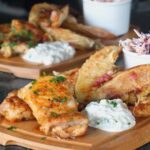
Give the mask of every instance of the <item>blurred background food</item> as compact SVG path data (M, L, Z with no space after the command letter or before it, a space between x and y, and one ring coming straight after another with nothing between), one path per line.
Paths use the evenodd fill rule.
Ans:
M33 4L41 2L47 2L59 4L68 4L68 3L74 8L78 10L78 12L82 12L82 0L44 0L36 0L28 1L24 0L20 1L2 0L0 0L0 7L1 5L0 14L0 23L10 22L13 18L23 19L27 19L28 13ZM150 22L149 17L150 19L150 1L148 0L133 0L132 10L131 23L141 27L142 31L144 32L148 32L149 30L149 26Z

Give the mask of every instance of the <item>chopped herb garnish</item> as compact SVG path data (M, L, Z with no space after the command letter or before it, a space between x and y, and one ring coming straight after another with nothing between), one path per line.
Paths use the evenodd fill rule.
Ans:
M115 120L116 123L119 121Z
M117 107L117 102L113 101L111 101L107 100L107 103L111 104L114 108Z
M39 95L39 90L35 90L32 92L36 95Z
M31 41L30 41L27 43L29 48L34 47L37 45Z
M131 125L130 121L129 123L128 121L128 125Z
M8 46L13 47L17 45L17 43L16 42L12 42L8 44L10 45Z
M56 118L60 116L60 115L54 112L51 112L50 116Z
M32 40L33 36L32 32L28 30L24 29L20 30L22 31L17 32L15 28L11 29L14 31L12 31L15 36L19 38L25 37L26 38L29 40Z
M32 89L32 86L30 86L29 89Z
M54 97L53 100L55 102L59 102L63 103L67 101L67 97L62 97L64 98L58 97Z
M59 83L65 81L67 79L63 76L54 76L53 79L50 80L50 82Z
M38 81L34 80L30 83L32 83L32 85L36 83Z
M114 108L117 107L117 103L115 101L111 101L110 103Z
M0 32L0 40L3 40L4 38L4 34Z
M11 42L7 43L3 43L2 46L8 46L13 47L17 45L17 43L15 42Z
M46 140L46 137L42 137L39 139L43 140Z
M12 131L16 129L18 127L12 126L11 126L7 128L8 130Z
M97 121L96 124L97 125L99 125L101 123Z

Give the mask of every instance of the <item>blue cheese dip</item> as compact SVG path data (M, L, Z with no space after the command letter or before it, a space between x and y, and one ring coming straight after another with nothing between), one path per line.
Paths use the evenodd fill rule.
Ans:
M134 117L130 111L127 107L127 105L120 99L108 100L104 99L99 102L92 102L86 106L85 110L88 116L89 120L89 126L103 130L111 132L118 132L122 131L127 130L135 126L136 122Z
M26 51L26 53L21 57L25 60L34 63L42 64L46 65L50 65L61 62L62 61L73 57L75 53L75 49L66 42L61 41L57 41L55 42L47 42L38 44L37 46Z

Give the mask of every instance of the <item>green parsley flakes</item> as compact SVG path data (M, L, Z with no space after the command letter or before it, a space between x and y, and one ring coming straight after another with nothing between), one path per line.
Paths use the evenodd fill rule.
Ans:
M114 108L117 107L117 103L113 101L110 102L110 103Z
M3 40L4 38L4 34L0 32L0 40Z
M128 121L128 125L131 125L130 121L129 123Z
M52 117L56 118L60 116L60 115L54 112L51 112L50 115L50 117Z
M14 126L11 126L7 128L8 130L13 131L18 128Z
M60 83L65 81L67 79L63 76L54 76L53 79L50 80L50 82L56 83Z
M107 99L107 103L111 105L113 106L111 107L115 107L113 108L117 107L117 102L113 101L108 101Z
M67 101L68 100L67 97L62 97L64 98L58 97L54 97L53 100L55 102L59 102L63 103Z
M46 140L46 137L42 137L39 139L43 140Z
M36 95L39 95L39 90L35 90L32 92Z
M32 85L36 83L38 81L34 80L31 82Z

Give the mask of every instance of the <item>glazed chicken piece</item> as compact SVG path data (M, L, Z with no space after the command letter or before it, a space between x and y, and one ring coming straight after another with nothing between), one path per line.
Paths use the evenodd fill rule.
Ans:
M65 77L61 75L57 76L48 76L40 77L38 80L31 83L19 90L18 95L21 99L22 99L28 104L32 111L34 116L40 125L40 130L47 134L51 133L54 136L62 138L72 138L74 137L83 135L86 131L88 126L88 121L87 117L77 111L78 105L77 101L73 98L74 92L73 87L70 81Z
M8 94L8 95L1 104L0 107L0 115L1 115L9 121L13 122L16 121L27 120L31 120L35 118L33 117L31 109L29 107L24 101L17 97L17 91L14 91Z

